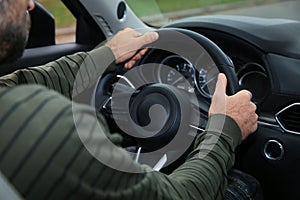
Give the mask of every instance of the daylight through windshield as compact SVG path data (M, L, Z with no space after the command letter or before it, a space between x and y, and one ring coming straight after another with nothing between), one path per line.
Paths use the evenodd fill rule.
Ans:
M186 17L201 15L221 14L232 15L239 15L260 17L289 19L300 20L300 16L299 12L300 8L300 1L294 0L204 0L140 0L126 0L127 3L142 20L152 25L160 26L161 25L171 21Z

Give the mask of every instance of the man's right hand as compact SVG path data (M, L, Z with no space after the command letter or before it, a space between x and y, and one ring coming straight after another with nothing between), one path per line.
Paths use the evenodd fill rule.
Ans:
M224 114L234 119L240 128L242 133L242 138L243 140L250 134L254 132L257 128L257 121L258 117L256 113L256 105L251 101L252 95L248 90L243 90L239 92L232 96L227 96L226 92L227 80L226 76L223 73L219 74L214 95L213 96L211 106L209 110L209 115L216 114Z

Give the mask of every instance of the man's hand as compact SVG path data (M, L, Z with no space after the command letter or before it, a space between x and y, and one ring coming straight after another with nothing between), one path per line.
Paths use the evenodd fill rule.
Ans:
M141 58L145 53L147 49L140 50L137 54L135 53L146 45L151 43L157 40L159 36L158 33L154 32L150 32L143 34L140 33L130 28L125 28L125 29L119 32L110 40L104 45L108 47L112 50L112 51L116 59L117 64L125 61L131 58L131 60L125 64L125 68L130 68L134 65L135 61Z
M227 96L226 93L227 80L225 74L219 74L214 95L213 96L211 106L209 110L209 115L214 114L224 114L234 119L240 128L242 133L242 138L243 140L250 134L254 132L257 128L257 121L258 117L256 113L255 114L256 109L256 105L251 101L252 95L250 91L244 90L241 91L232 96Z

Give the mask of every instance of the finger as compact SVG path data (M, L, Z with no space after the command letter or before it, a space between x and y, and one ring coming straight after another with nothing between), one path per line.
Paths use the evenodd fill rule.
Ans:
M135 31L133 31L132 34L132 36L137 37L143 36L142 35L142 33Z
M251 128L251 133L255 132L257 130L258 126L257 120L255 120L253 123L252 127ZM259 119L258 118L258 117L256 114L255 119Z
M245 96L246 99L250 101L252 98L252 93L250 91L246 90L242 90L238 92L237 95L240 95Z
M159 36L157 32L148 32L143 35L137 38L137 42L136 44L137 48L136 49L142 48L141 47L151 43L155 41L159 38Z
M137 53L132 59L132 60L136 61L141 59L142 57L141 53Z
M216 84L215 94L216 93L222 93L226 94L227 80L226 76L222 73L221 72L218 76L218 80Z
M133 56L133 57L127 62L132 61L135 63L136 61L141 59L142 55L141 53L137 53L134 55L135 52L133 50L132 52L128 52L124 53L125 54L121 56L117 59L116 63L119 63L124 61L128 59L128 56L129 58L131 53Z
M145 48L141 50L132 58L136 61L139 60L144 56L148 49L147 48Z
M142 56L146 54L144 53L146 53L148 49L146 48L143 49L138 53Z
M137 61L141 59L147 51L149 49L145 48L141 50L134 56L133 57L133 58L129 60L129 61L125 63L124 67L127 69L133 68L132 67L136 62Z
M251 100L253 96L251 92L247 90L244 91L249 95L250 100Z
M136 32L131 28L127 27L122 30L119 32L133 32L131 33Z
M134 60L130 60L132 61L127 61L129 62L125 63L124 67L127 69L128 69L132 68L135 63L135 61Z
M251 106L253 107L254 113L257 109L257 105L255 103L251 102Z

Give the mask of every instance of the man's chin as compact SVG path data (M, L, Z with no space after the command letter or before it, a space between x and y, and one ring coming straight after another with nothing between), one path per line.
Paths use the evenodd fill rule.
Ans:
M0 59L0 64L4 64L13 63L19 59L23 55L26 44L26 41L25 43L23 42L18 42L20 43L15 43L14 47L11 48L10 51L8 51L5 57L1 61Z
M21 58L24 52L24 48L22 51L17 52L13 55L7 60L8 63L12 63L16 61L20 58Z
M0 64L8 63L12 63L19 59L23 54L24 52L25 47L26 47L29 35L31 24L30 16L26 14L26 17L19 21L15 23L9 23L7 24L11 24L7 26L7 32L2 34L4 35L3 40L7 42L3 46L3 51L1 48L0 51L4 53L0 56Z

